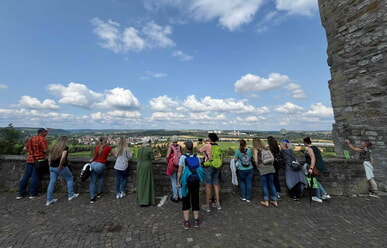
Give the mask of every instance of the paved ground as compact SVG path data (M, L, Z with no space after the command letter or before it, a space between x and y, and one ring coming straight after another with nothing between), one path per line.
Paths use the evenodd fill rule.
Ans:
M303 198L301 203L296 203L284 196L278 208L272 207L266 208L258 204L258 199L254 199L251 203L242 202L237 195L222 195L222 210L213 209L211 213L201 213L202 224L200 228L183 229L181 225L182 220L181 205L168 200L160 207L137 207L134 193L118 201L113 194L106 194L94 204L89 204L89 196L85 193L70 203L64 194L56 194L60 201L50 206L45 207L45 195L33 200L27 198L15 200L16 193L0 193L0 248L33 247L197 247L335 247L387 247L387 195L378 199L367 197L335 197L323 203L309 203L308 198Z

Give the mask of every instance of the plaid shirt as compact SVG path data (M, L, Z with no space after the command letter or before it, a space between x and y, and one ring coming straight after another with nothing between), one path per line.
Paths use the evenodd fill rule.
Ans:
M45 159L46 157L46 152L48 149L48 143L46 138L41 135L37 135L29 139L25 146L25 147L28 151L27 163L33 163L36 161L34 160Z

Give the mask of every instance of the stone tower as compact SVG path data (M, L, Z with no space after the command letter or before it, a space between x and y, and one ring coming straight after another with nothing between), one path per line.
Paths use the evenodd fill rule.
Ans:
M321 20L326 32L328 47L327 51L328 57L327 63L330 67L331 79L329 85L335 121L333 128L333 139L337 156L343 157L343 150L350 150L344 141L347 137L359 148L361 140L370 140L374 145L372 150L375 161L375 178L381 190L387 190L387 55L387 0L318 0ZM359 155L351 152L354 157Z

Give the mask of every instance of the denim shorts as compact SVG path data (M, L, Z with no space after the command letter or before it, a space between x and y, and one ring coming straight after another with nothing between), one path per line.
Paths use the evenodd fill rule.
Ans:
M219 171L219 169L216 169L212 167L203 167L204 170L206 174L205 183L207 185L218 185Z

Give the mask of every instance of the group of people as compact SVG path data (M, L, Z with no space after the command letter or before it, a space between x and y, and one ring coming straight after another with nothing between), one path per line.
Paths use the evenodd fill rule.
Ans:
M271 205L277 207L281 194L281 187L278 172L280 168L285 167L286 179L286 185L289 190L290 195L296 202L300 202L303 191L306 187L311 187L316 190L312 200L319 202L331 198L318 180L318 176L306 176L313 175L315 170L324 171L325 167L319 149L313 145L309 137L304 138L305 152L305 165L300 165L295 156L289 141L285 139L279 143L270 135L267 139L268 146L264 145L261 139L255 137L252 142L252 149L248 148L246 141L242 139L232 161L235 165L241 192L240 199L250 204L252 196L252 183L255 166L259 172L263 198L259 203L267 208ZM215 165L214 151L219 139L216 133L209 133L207 142L203 145L199 142L197 149L203 156L203 162L193 151L194 146L192 140L184 141L184 147L179 145L177 135L171 138L172 143L168 149L166 158L168 163L167 168L167 173L170 177L172 189L172 196L170 200L174 202L182 201L183 221L183 228L190 229L189 214L192 209L195 227L200 227L199 215L200 211L199 196L201 182L205 183L205 203L200 207L206 212L211 212L211 207L221 211L219 176L220 168ZM67 160L69 148L67 144L68 138L64 136L59 137L53 147L49 149L46 137L49 130L45 128L39 128L37 135L29 139L24 148L28 153L26 166L24 175L20 183L17 199L21 199L27 195L28 180L32 177L29 189L30 199L35 198L38 193L39 171L36 167L36 161L42 161L48 156L47 160L49 166L50 180L47 190L47 198L46 205L48 206L58 201L53 195L57 179L60 175L66 182L69 202L78 197L80 193L74 193L73 184L73 176ZM121 137L115 150L107 144L107 137L101 137L94 151L94 156L90 161L91 172L89 188L90 198L90 203L94 203L102 194L104 175L107 160L109 156L116 158L114 167L116 178L116 199L124 198L128 172L128 162L132 155L125 138ZM137 199L140 206L155 205L155 193L153 177L152 162L155 158L154 151L150 146L151 140L144 142L138 150L137 161ZM355 148L348 139L346 141L349 147L355 151L359 152L366 172L366 176L370 186L370 196L378 197L377 185L374 179L372 161L370 150L372 144L368 141L361 142L362 148Z

